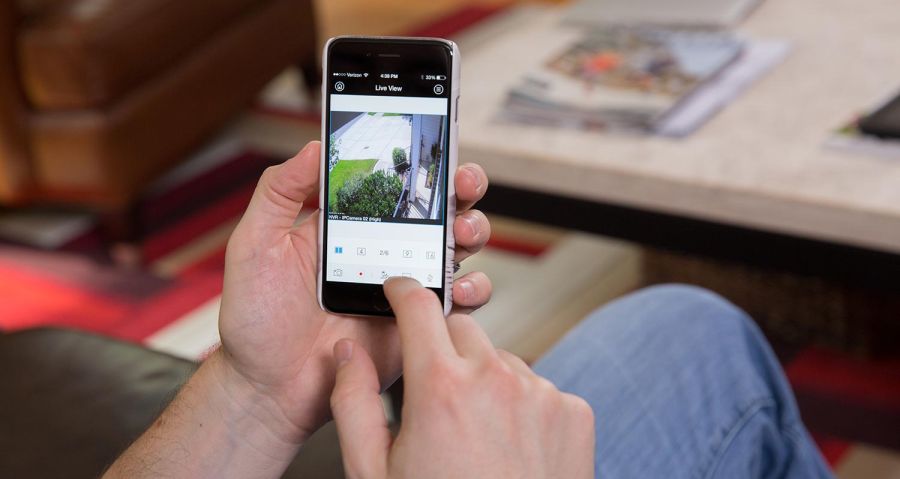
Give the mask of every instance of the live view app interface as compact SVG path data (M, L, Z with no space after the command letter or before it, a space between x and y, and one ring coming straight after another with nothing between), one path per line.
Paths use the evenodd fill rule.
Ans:
M393 276L412 277L427 287L442 288L444 270L446 186L447 180L448 98L446 76L422 72L412 79L404 79L404 73L381 71L335 71L330 74L327 150L325 277L327 281L378 284ZM404 93L420 95L430 92L430 96L408 96ZM415 88L409 85L415 79Z

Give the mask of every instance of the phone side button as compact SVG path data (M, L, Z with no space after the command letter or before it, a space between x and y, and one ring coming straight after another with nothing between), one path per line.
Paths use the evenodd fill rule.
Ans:
M383 293L377 292L373 293L372 300L372 306L374 310L381 312L387 312L391 310L390 306L388 302Z
M454 122L458 123L459 105L459 101L460 97L459 94L456 98L456 104L455 109Z

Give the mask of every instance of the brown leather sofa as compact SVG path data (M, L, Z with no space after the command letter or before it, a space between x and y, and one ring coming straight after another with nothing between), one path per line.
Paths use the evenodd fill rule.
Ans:
M7 334L0 331L0 469L1 478L81 479L97 478L131 442L147 429L197 367L194 363L135 345L77 331L41 328ZM310 438L284 474L283 479L305 478L336 479L344 477L336 430L332 422Z
M151 180L182 159L249 104L270 79L290 65L300 65L308 79L315 79L317 45L312 0L0 0L0 203L7 205L38 202L59 202L89 205L113 212L127 208Z

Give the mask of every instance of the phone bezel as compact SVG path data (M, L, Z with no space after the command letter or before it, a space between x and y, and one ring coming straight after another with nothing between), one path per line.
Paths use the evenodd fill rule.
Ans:
M327 270L327 256L324 249L328 232L327 209L327 156L330 126L330 76L334 62L332 56L336 47L342 50L341 55L352 54L350 61L386 62L383 55L389 55L392 61L410 61L410 55L416 55L415 61L435 62L434 55L438 52L444 56L442 69L447 75L447 131L444 147L447 173L444 177L443 214L443 251L448 252L443 255L442 272L450 271L448 261L452 265L452 226L449 220L454 216L455 194L451 178L455 164L455 112L458 93L458 50L453 42L441 39L385 37L339 37L329 40L325 47L323 55L322 116L322 145L320 210L318 292L320 304L325 310L341 314L376 316L393 316L381 285L327 281L325 274ZM444 276L442 287L432 288L445 306L445 311L449 309L452 275L452 271ZM401 60L392 59L401 54Z

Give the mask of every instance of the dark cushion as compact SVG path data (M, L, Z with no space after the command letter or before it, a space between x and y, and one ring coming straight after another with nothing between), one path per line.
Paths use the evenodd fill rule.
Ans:
M54 329L36 329L0 335L0 478L96 478L134 440L150 425L196 368L194 363L135 345L75 331ZM314 435L288 470L284 477L341 478L343 474L335 429L331 424Z
M131 89L151 78L245 14L269 2L261 0L114 0L19 0L23 5L24 24L19 32L18 43L21 80L28 99L37 109L54 110L99 107L107 105Z

